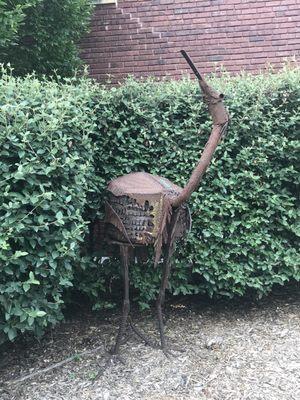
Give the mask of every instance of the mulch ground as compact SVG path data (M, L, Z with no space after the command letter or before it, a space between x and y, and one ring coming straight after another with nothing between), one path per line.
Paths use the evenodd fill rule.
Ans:
M259 302L244 300L211 302L201 298L186 298L169 303L166 308L166 333L171 344L175 343L185 352L174 352L174 356L167 358L160 350L147 346L128 330L127 341L121 346L121 354L126 364L110 359L107 354L115 336L119 318L118 314L93 314L78 312L39 341L18 342L0 350L0 400L134 400L138 399L153 400L199 400L203 399L234 400L243 399L300 400L300 285L294 285L277 291ZM152 313L134 314L135 324L153 337L158 337ZM16 379L41 370L76 354L95 349L99 350L79 356L59 367L14 384Z

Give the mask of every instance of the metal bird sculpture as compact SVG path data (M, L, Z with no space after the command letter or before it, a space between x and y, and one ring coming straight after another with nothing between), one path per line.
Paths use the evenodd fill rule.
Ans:
M229 115L223 103L223 95L208 85L198 71L186 52L182 50L181 53L191 68L197 78L206 103L213 122L212 130L198 163L192 172L191 176L185 187L181 188L165 178L143 172L131 173L120 177L110 182L107 188L108 196L105 207L104 233L106 242L119 246L121 259L124 271L124 294L122 318L115 344L111 350L112 354L118 355L127 324L130 309L129 294L129 255L130 249L137 249L142 246L154 246L155 252L155 266L163 255L162 272L162 279L156 305L160 338L160 348L167 354L167 347L164 330L162 310L171 267L171 260L176 240L184 236L191 224L190 212L187 203L191 195L198 187L205 172L209 165L220 140L226 132L229 120ZM145 339L145 336L135 329L135 332Z

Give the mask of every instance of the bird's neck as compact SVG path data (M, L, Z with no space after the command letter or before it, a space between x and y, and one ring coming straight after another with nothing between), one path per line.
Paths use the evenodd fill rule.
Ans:
M184 203L188 201L192 193L198 188L203 176L209 165L213 157L215 151L220 141L221 137L225 134L229 120L229 115L222 101L223 95L220 94L212 88L202 79L199 83L204 96L204 101L208 104L208 109L213 121L212 131L202 153L199 161L193 171L189 180L183 189L181 193L172 200L173 209L179 207Z

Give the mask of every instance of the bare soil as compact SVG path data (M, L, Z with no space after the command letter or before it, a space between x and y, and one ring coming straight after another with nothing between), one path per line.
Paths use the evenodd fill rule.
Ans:
M125 364L109 358L107 351L113 343L119 320L119 314L112 314L77 312L40 341L19 342L0 349L0 400L133 400L196 400L207 399L222 400L255 399L277 400L300 400L300 285L295 285L276 291L268 297L258 302L247 300L213 302L195 297L174 300L166 306L166 333L171 344L175 343L184 350L168 358L159 350L147 346L128 330L128 339L120 348ZM18 383L12 381L84 351L100 347L97 351L78 357L60 367ZM151 312L134 315L135 324L154 338L158 336Z

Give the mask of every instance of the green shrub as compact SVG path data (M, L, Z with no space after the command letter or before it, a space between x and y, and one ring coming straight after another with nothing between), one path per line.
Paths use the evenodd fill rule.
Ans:
M75 69L82 65L79 55L78 42L88 30L92 7L91 0L0 0L0 63L9 63L14 69L15 74L23 75L35 71L40 74L52 74L56 73L62 76L71 76Z
M244 74L235 78L224 75L222 79L213 78L213 84L229 96L226 100L232 120L228 135L220 146L199 190L193 194L190 203L193 222L192 232L188 236L186 244L178 243L171 283L172 293L203 293L228 296L241 295L252 289L259 296L270 291L274 284L283 284L291 279L300 279L297 228L296 188L299 181L299 167L300 75L299 70L286 68L282 73L255 76ZM164 176L183 186L187 180L211 131L211 123L196 84L188 80L158 83L151 80L140 82L129 79L123 86L99 93L97 118L98 130L94 140L99 149L94 156L97 180L97 196L90 197L89 206L101 209L97 214L102 215L101 201L106 183L117 176L133 171L143 170ZM92 291L86 283L92 280L82 277L78 285L93 298L104 286L119 293L119 260L94 263ZM137 292L137 297L143 306L153 299L159 287L160 268L153 270L152 261L145 265L133 265L131 281ZM91 276L92 263L86 274Z
M64 295L75 289L89 296L97 308L113 306L115 299L121 297L120 262L116 256L101 263L101 254L90 255L88 243L81 242L87 233L87 224L96 217L103 218L104 191L108 181L124 173L143 170L164 176L183 186L188 178L211 131L211 123L196 83L187 79L160 83L150 80L140 82L130 79L120 87L108 89L84 79L58 83L37 79L33 76L22 79L3 73L0 82L0 325L2 339L8 336L11 340L20 332L32 331L39 336L46 327L61 320ZM233 78L224 74L222 79L212 78L213 85L229 96L226 100L232 120L228 135L220 146L199 190L194 193L190 202L193 226L185 242L177 245L170 288L172 293L202 293L225 296L243 295L251 289L259 296L269 292L274 285L300 279L298 246L299 240L299 213L296 208L297 190L299 183L299 132L300 70L287 68L279 74L254 77L246 74ZM134 298L145 308L158 291L161 268L154 269L151 259L147 264L134 264L130 269Z
M91 103L91 84L84 80L75 83L71 80L61 84L45 80L39 81L33 75L22 79L12 77L3 70L0 82L0 281L0 342L7 336L12 340L20 332L31 331L39 336L48 325L54 324L62 318L62 295L64 290L72 285L74 262L79 259L79 248L86 231L86 224L82 218L92 167L93 145L89 137L95 126Z

